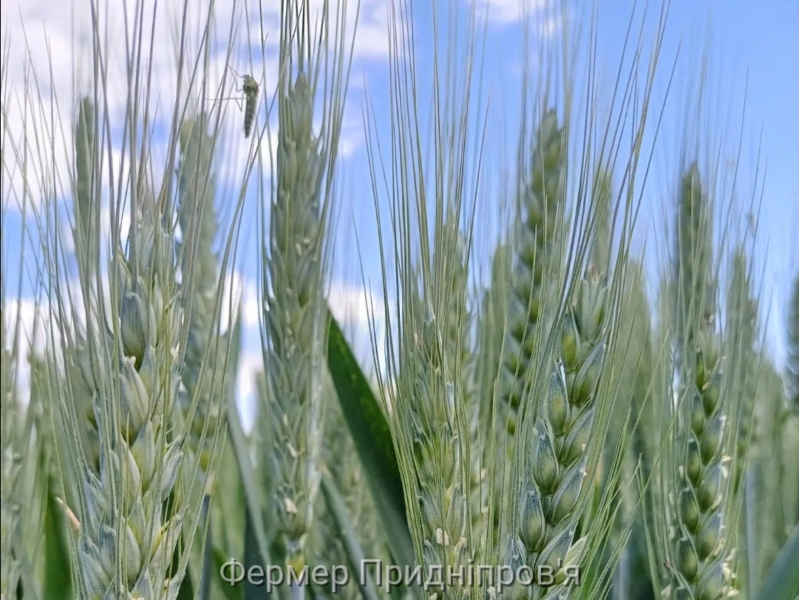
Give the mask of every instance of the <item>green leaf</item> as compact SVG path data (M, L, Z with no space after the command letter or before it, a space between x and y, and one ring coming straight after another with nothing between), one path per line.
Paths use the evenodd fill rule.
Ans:
M48 489L47 498L47 506L45 518L45 571L44 600L61 600L66 597L72 597L70 553L66 538L63 517L63 511L57 502L54 494Z
M247 511L245 517L245 545L244 564L248 567L254 564L262 564L266 573L266 566L259 562L259 550L257 540L255 539L250 512ZM257 586L253 584L248 580L244 580L238 588L239 590L243 589L244 600L265 600L271 596L265 585ZM227 586L232 590L233 586Z
M329 321L328 344L328 365L341 407L367 480L394 559L398 565L413 566L414 553L407 520L403 487L390 428L366 378L332 313L328 309Z
M177 600L194 600L194 592L193 573L190 564L185 573L178 592ZM176 548L173 558L173 564L178 564L180 560L180 548ZM201 593L198 596L198 600L205 600Z
M235 586L229 584L223 581L218 587L221 588L226 600L242 600L242 596L244 587L243 584ZM216 577L221 577L221 572L226 562L230 560L230 557L225 554L220 548L213 548L213 563L214 573Z
M329 509L336 525L349 560L349 568L354 572L359 572L360 568L364 563L365 558L343 501L335 483L327 473L322 476L322 491ZM362 596L366 600L378 600L378 595L370 578L364 583L359 576L358 581Z
M210 526L210 517L209 512L210 496L206 493L203 497L201 512L200 524L204 525L208 522L207 537L203 545L202 572L200 581L199 600L210 600L211 589L212 581L211 582L213 563L213 539L212 530Z
M799 527L797 527L790 538L783 546L773 566L767 575L764 583L756 595L754 600L795 600L799 592L799 551Z

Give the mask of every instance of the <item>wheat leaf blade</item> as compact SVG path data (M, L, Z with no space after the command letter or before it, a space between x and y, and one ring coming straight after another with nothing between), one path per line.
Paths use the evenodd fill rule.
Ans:
M46 576L43 600L60 600L65 597L70 597L72 593L72 583L69 575L70 571L68 544L62 524L61 510L53 493L48 493L47 500L47 510L45 526L46 530L45 536Z
M331 314L329 318L328 347L328 367L351 435L361 461L385 531L390 531L389 542L397 564L403 564L414 554L406 519L405 502L398 464L389 426L371 389L335 318Z
M754 600L794 600L799 594L799 570L796 566L799 562L799 528L797 528L788 542L784 545L773 566L767 576L765 582L761 587Z
M259 544L258 540L256 539L254 523L251 511L246 511L245 530L245 564L258 564L260 559ZM239 588L240 593L234 597L231 596L231 600L250 600L264 600L271 597L271 596L265 587L254 585L247 579L243 588ZM229 559L226 557L220 557L222 564ZM233 586L225 586L230 590L234 590Z

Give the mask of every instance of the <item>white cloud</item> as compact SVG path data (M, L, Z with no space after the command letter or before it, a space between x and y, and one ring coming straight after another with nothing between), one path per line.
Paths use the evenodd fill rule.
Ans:
M243 326L247 328L257 328L259 324L260 306L260 295L256 285L252 282L247 280L242 283L243 288L241 308L243 312L242 317Z
M147 98L156 138L154 164L163 168L167 133L179 88L182 102L190 98L195 105L212 103L213 98L231 97L238 82L233 73L228 73L224 90L220 86L227 58L226 38L234 24L233 52L229 62L241 73L255 71L254 76L262 82L260 119L264 118L267 105L271 105L278 73L279 3L218 1L214 5L208 70L196 72L194 85L188 86L194 65L190 62L200 51L208 3L185 3L181 0L145 0L121 5L113 1L97 2L104 66L107 73L106 97L101 100L111 124L112 152L114 163L131 149L121 146L128 97L127 48L131 44L137 4L143 6L141 89L151 88ZM38 204L45 198L55 199L69 196L69 179L73 162L72 123L77 110L74 103L79 96L91 93L93 42L90 3L73 0L56 4L46 0L10 0L2 3L0 14L8 32L4 62L3 130L11 149L4 158L7 179L2 197L12 210L25 188L29 203ZM387 58L386 0L362 0L354 47L354 61ZM217 150L226 158L222 167L229 180L240 185L253 145L241 137L242 115L231 101L215 106L224 112L222 147ZM342 145L345 157L362 143L362 133L345 123ZM264 173L269 173L268 158L276 143L274 132L269 134L260 154ZM338 11L341 4L346 5L345 27L352 33L356 14L356 3L333 3ZM176 59L181 42L189 59L179 75ZM185 39L180 40L183 6L187 6ZM321 0L310 2L314 17L319 15ZM208 88L199 88L204 78ZM248 55L260 57L250 62ZM46 167L46 172L31 173ZM161 173L152 173L159 181Z
M263 360L260 349L242 353L239 357L238 370L236 384L236 390L237 406L241 421L243 430L248 433L253 429L258 399L258 395L256 387L256 375L263 370Z
M471 0L478 16L494 24L501 25L519 22L529 18L533 18L533 23L537 25L540 23L544 24L550 22L553 17L552 13L551 0ZM541 34L545 32L539 28Z
M21 402L27 406L30 394L30 364L27 358L31 353L38 356L42 356L45 345L45 333L43 326L46 316L40 306L33 299L10 299L3 303L2 315L3 319L5 350L17 357L12 366L14 386Z

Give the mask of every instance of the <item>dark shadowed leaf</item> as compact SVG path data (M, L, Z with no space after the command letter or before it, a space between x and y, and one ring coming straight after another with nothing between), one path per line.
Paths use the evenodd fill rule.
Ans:
M334 316L329 312L328 353L328 365L341 407L370 488L373 497L396 564L401 565L412 564L414 555L406 515L404 495L397 459L389 425L368 382L343 334Z
M799 554L799 528L796 528L791 537L784 545L760 589L756 595L754 600L795 600L799 594Z

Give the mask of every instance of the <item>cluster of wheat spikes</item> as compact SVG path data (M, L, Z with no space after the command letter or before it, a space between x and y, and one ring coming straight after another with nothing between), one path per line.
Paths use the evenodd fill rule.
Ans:
M154 25L171 15L148 0L136 1L118 65L104 23L113 8L93 0L90 92L75 98L42 95L52 83L27 49L23 85L11 86L11 33L4 34L2 68L2 232L0 600L153 600L379 598L574 600L797 600L799 585L799 273L785 301L786 362L778 366L764 331L767 282L758 271L757 219L758 197L746 203L712 160L718 148L685 149L673 199L664 205L667 232L643 233L661 261L654 269L636 242L644 199L661 193L647 175L670 98L656 96L669 5L655 16L650 50L632 36L618 67L610 105L599 111L604 92L592 49L582 57L579 39L597 45L596 17L564 21L561 42L535 54L528 38L520 49L522 84L509 98L489 88L479 53L487 51L477 13L452 5L396 0L388 5L389 106L366 104L366 147L372 196L355 202L375 208L381 266L382 306L369 304L374 365L361 365L330 301L341 191L339 151L358 3L300 0L203 7L184 5L177 31L174 99L156 110ZM256 99L252 136L228 138L224 103L208 103L214 51L219 19L230 23L225 64L238 65L237 42L260 28L260 41L248 38L252 66L277 62ZM245 427L235 380L243 364L244 317L236 277L241 257L256 258L260 344L251 427ZM519 103L515 158L503 165L504 117ZM246 158L241 179L224 181L232 143ZM424 47L417 31L422 3L432 11L432 46ZM318 576L338 566L350 571L348 582ZM256 222L257 252L248 249L247 222ZM630 31L650 24L646 14L632 17ZM74 110L71 123L61 123L57 106ZM499 191L489 184L494 167L501 171Z

